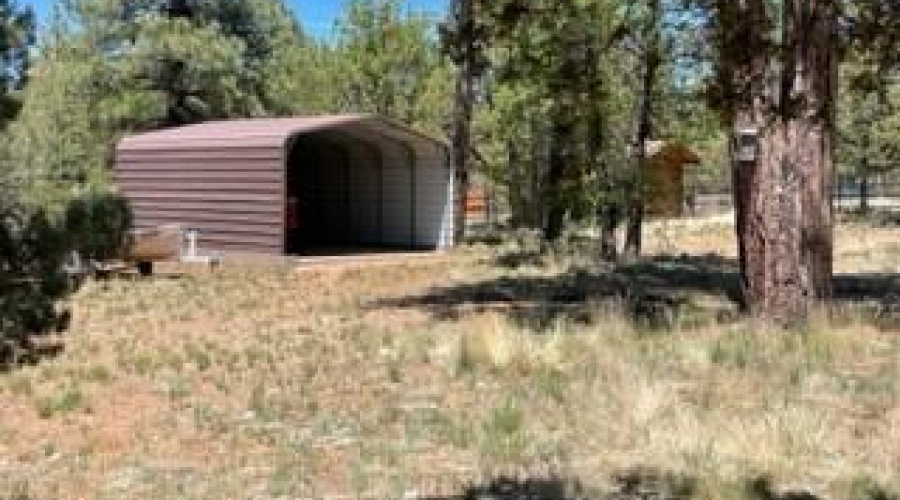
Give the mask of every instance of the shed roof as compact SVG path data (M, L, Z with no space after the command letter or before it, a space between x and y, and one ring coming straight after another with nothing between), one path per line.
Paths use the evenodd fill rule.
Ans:
M646 153L653 165L659 168L682 169L688 164L695 164L700 163L701 159L698 154L693 151L687 146L681 143L671 141L653 140L646 143Z
M416 147L429 146L447 148L446 143L438 139L428 136L400 123L380 116L367 114L345 114L338 115L304 116L297 117L241 119L207 122L132 135L121 140L116 148L120 151L142 151L159 149L170 150L199 150L259 147L283 147L287 140L298 135L329 130L341 130L364 138L378 138L409 143Z

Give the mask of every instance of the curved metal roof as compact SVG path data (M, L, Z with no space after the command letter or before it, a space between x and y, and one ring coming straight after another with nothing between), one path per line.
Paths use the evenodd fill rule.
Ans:
M361 114L347 114L278 118L240 119L208 122L127 136L118 143L117 151L142 151L159 149L170 150L206 150L213 149L283 147L288 140L301 134L332 130L338 130L360 133L365 136L410 143L416 146L429 145L433 147L447 148L446 142L421 133L405 125L377 115Z

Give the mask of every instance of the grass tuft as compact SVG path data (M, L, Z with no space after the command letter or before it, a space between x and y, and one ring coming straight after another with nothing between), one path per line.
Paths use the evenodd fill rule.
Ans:
M86 285L73 299L73 319L62 353L0 375L0 486L26 484L31 498L347 498L452 497L473 482L492 493L486 470L513 478L500 486L560 486L534 477L561 477L584 488L562 498L741 500L784 500L804 491L820 500L900 500L900 439L900 326L889 299L900 271L896 229L843 225L837 238L838 302L819 311L807 329L781 332L746 319L729 295L735 282L733 235L725 220L675 222L651 227L647 257L624 269L598 263L584 237L549 250L526 237L405 263L339 264L312 268L231 263L213 274L175 266L154 279L115 279Z

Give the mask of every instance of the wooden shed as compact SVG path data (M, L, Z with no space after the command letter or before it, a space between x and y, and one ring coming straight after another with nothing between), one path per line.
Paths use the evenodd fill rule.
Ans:
M454 181L445 144L391 120L371 115L343 115L211 122L129 136L118 143L116 154L115 180L122 194L131 202L138 229L174 223L199 231L201 248L215 251L291 255L324 248L385 247L416 249L439 249L453 245Z
M683 214L685 202L685 171L688 165L699 163L700 157L685 145L676 142L660 141L649 141L647 145L647 160L644 173L646 210L649 215L676 217Z

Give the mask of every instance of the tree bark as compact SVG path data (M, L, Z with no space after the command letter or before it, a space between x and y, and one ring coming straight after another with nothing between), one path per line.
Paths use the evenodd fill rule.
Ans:
M545 171L547 164L546 160L548 149L546 136L548 128L545 123L533 117L532 127L535 132L530 145L530 152L528 160L529 187L527 201L527 210L530 227L537 229L542 228L545 220L544 208L546 199L545 177Z
M835 40L837 8L834 0L784 0L783 48L774 57L766 40L767 16L763 0L744 1L744 30L738 31L746 50L752 53L735 71L743 83L742 101L733 117L735 131L752 127L758 131L758 153L755 161L743 162L735 161L734 188L742 283L746 305L752 314L786 325L805 321L816 301L831 295L833 210L831 196L833 172L832 149L835 89L837 78L837 45Z
M613 262L618 259L618 254L616 236L616 229L619 223L619 208L613 203L608 203L601 207L599 212L600 238L600 250L601 258L606 261Z
M596 222L600 232L600 259L613 263L619 259L616 237L616 230L620 222L621 200L616 199L614 182L608 161L604 156L606 143L607 113L604 109L601 90L606 83L602 74L598 71L599 57L594 49L588 48L586 59L589 63L589 76L585 82L584 95L591 97L586 104L590 110L588 121L588 142L587 146L588 162L601 178L598 209L596 211Z
M647 158L647 144L654 134L653 114L655 89L657 76L661 62L661 39L662 7L661 0L649 0L650 15L648 27L645 37L645 44L643 58L643 71L637 132L635 145L636 157L627 212L628 221L623 253L626 259L635 259L640 256L642 247L643 220L645 211L643 173Z
M628 210L628 214L623 254L626 261L632 261L640 257L642 248L643 238L643 221L645 209L643 200L636 197L632 200Z
M523 167L522 156L519 151L519 146L515 141L509 140L507 143L507 158L509 173L507 195L510 211L510 223L513 228L519 228L528 227L529 223L528 209L530 200L527 194L528 187L527 176L527 172Z
M860 213L865 214L869 213L870 209L869 199L870 183L868 174L865 170L860 174L859 184L859 209Z
M562 186L570 159L569 150L572 131L572 127L569 121L569 117L563 117L557 112L552 125L550 150L549 167L547 178L547 200L548 208L544 227L543 236L545 241L555 241L561 237L564 228L567 205L562 190Z
M859 169L858 182L859 180L859 209L860 213L865 214L869 212L869 172L870 168L868 154L870 146L870 133L864 130L862 138L862 147L863 155Z
M457 18L461 57L458 65L454 99L451 161L456 177L456 197L457 203L454 220L454 241L461 244L466 238L466 223L465 199L469 186L469 153L471 141L471 126L475 93L475 81L476 75L473 25L474 21L473 0L456 0Z

